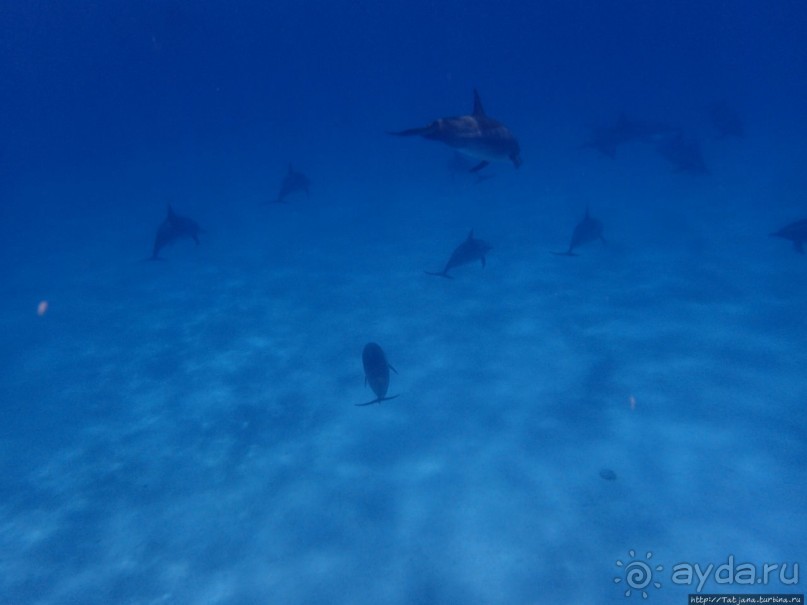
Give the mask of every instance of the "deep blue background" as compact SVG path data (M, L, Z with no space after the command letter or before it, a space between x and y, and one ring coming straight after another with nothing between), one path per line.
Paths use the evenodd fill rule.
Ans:
M528 129L530 123L591 121L619 110L684 118L715 98L725 98L761 120L783 112L800 125L804 121L805 9L797 2L574 2L382 2L73 2L3 2L0 17L0 100L4 175L53 170L72 163L120 162L154 153L182 153L193 147L217 147L222 155L272 148L275 141L303 138L315 146L323 131L363 133L396 127L383 120L467 110L471 87L477 87L500 114ZM542 143L539 138L527 142L525 156Z

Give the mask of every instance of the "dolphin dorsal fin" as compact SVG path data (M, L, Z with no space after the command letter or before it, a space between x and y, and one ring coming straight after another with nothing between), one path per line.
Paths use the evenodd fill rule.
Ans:
M484 116L486 115L484 111L478 91L474 88L474 100L472 116Z

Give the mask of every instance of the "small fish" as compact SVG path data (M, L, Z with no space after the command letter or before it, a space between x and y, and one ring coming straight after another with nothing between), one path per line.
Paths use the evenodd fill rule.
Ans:
M772 237L779 237L793 242L794 250L800 254L804 254L804 244L807 243L807 219L803 219L790 224L769 235Z
M477 172L487 166L492 161L512 162L517 169L522 163L519 144L512 132L502 123L488 116L484 110L478 92L474 89L474 103L472 113L464 116L440 118L423 127L407 129L402 131L388 133L399 136L420 136L426 139L441 142L480 161L471 168L469 172Z
M453 268L479 260L484 268L486 265L486 255L493 247L482 240L474 238L474 232L471 230L466 240L458 246L454 250L442 271L438 272L432 272L426 271L425 273L429 275L440 276L451 279L452 277L447 272Z
M553 252L553 254L563 256L577 256L573 249L599 239L604 243L606 242L603 236L603 225L601 221L590 216L588 207L586 213L583 219L576 225L572 235L568 250L565 252Z
M159 253L164 247L175 242L180 239L186 238L193 239L198 246L199 242L198 234L204 231L199 226L197 222L189 218L177 215L169 204L167 208L167 215L165 219L159 227L154 242L152 255L149 260L161 260Z
M303 174L294 170L290 163L288 172L282 182L278 196L272 203L283 203L289 195L299 192L303 192L310 198L310 180Z
M362 355L363 366L365 374L365 385L369 384L376 396L375 400L360 404L353 404L357 406L366 406L394 399L399 395L395 395L390 397L386 396L388 390L390 378L390 369L397 374L397 370L392 366L389 363L384 352L378 344L371 342L365 345Z

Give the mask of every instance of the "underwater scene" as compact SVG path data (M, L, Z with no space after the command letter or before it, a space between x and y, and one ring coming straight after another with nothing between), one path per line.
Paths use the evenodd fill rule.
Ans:
M802 603L807 581L807 5L791 0L541 0L333 0L0 0L0 605L315 605L541 605L741 603Z

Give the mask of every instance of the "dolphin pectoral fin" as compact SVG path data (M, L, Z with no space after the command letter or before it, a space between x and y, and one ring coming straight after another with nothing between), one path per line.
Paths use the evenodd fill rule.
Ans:
M794 248L796 252L800 254L804 254L803 241L801 240L795 240L794 243Z
M475 166L470 169L469 172L474 173L478 172L485 168L485 167L489 165L489 161L484 160L479 163Z
M398 374L397 370L390 364L388 364L389 369L390 369L397 374Z
M425 274L435 276L440 276L449 279L453 279L453 277L449 275L446 271L440 272L434 272L424 271Z

